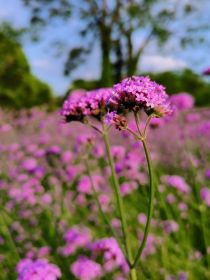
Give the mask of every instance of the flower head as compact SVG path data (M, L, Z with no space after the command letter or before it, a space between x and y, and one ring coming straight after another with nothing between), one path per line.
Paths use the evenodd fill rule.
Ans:
M67 230L67 231L64 236L65 242L66 240L66 244L64 247L60 248L60 253L65 256L68 256L74 254L78 248L84 247L88 245L91 239L91 235L88 229L84 227L80 227L76 226Z
M128 124L127 125L127 120L122 116L119 115L115 112L108 112L106 115L104 122L109 125L112 124L114 124L116 128L116 129L121 130L122 130L126 129Z
M101 276L102 274L102 270L101 265L91 260L84 256L80 256L71 266L71 270L72 272L78 279L83 280L90 280L95 279Z
M160 85L153 81L151 81L149 77L137 76L132 76L132 77L124 79L113 87L113 93L111 97L108 102L108 106L112 111L116 111L119 113L129 111L134 111L136 112L142 109L149 115L154 114L157 116L161 116L166 114L170 112L170 107L168 101L168 96L165 91L165 88L161 85Z
M206 188L208 187L205 187L201 188L200 192L200 196L203 202L209 207L210 207L210 189Z
M91 116L97 119L101 119L101 117L105 115L106 111L106 105L107 101L110 97L112 90L113 89L107 88L102 88L100 89L94 90L88 92L84 95L79 98L70 98L64 101L63 107L61 111L61 115L65 117L66 122L75 121L77 121L84 122L85 118L89 116Z
M92 252L96 254L101 253L103 254L104 264L104 269L107 271L112 271L114 268L119 267L121 267L125 272L128 268L128 266L123 254L117 242L114 238L104 238L94 242L91 247Z
M171 220L166 220L162 222L163 230L168 234L175 232L179 230L179 225L175 222L177 221Z
M89 109L89 115L93 116L97 118L98 118L106 114L106 104L112 93L112 89L110 88L103 88L99 89L87 92L86 96L87 100L87 106Z
M169 175L171 176L167 175L169 176L164 176L162 177L163 181L169 185L170 186L175 188L179 191L185 194L188 194L190 191L190 186L188 185L183 177L176 175Z
M193 96L191 94L183 92L183 93L174 94L170 97L170 101L172 105L173 106L174 106L176 110L185 110L193 108L194 104L195 101Z
M16 279L21 280L55 280L61 277L61 272L59 268L55 265L48 262L48 260L44 259L33 261L30 259L22 259L18 264L17 266L18 278Z
M63 107L61 111L61 115L64 117L65 117L66 122L75 121L83 121L85 117L85 111L86 105L83 99L85 98L80 98L82 99L78 101L74 101L66 100L64 102Z

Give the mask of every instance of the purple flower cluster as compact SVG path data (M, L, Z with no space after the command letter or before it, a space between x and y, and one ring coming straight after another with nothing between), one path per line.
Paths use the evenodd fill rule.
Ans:
M210 189L206 187L203 187L200 191L200 195L203 202L209 207L210 207Z
M113 86L113 88L104 88L87 92L85 95L78 96L67 99L64 103L61 111L61 115L64 116L67 122L74 121L84 121L86 117L91 116L100 120L108 111L109 113L105 121L108 123L113 122L113 118L116 118L116 113L120 113L128 111L134 111L136 112L142 109L149 115L152 113L159 117L167 114L171 112L170 106L168 101L168 97L163 86L151 81L149 77L137 76L133 76L123 80L119 83Z
M171 105L173 106L175 110L185 110L193 108L195 101L192 95L188 93L182 92L184 93L173 94L170 98Z
M100 119L106 112L106 105L107 101L110 97L112 90L113 89L107 88L101 88L101 89L90 91L88 92L80 98L70 98L64 101L63 107L61 111L61 115L65 117L66 122L75 121L84 121L85 118L89 116L96 117L94 118Z
M175 232L179 230L179 225L173 220L165 220L167 221L163 221L162 224L164 231L168 234Z
M66 242L65 246L61 248L59 250L62 255L67 256L74 254L78 248L84 247L88 245L89 244L91 240L91 236L90 231L86 228L82 227L75 227L77 226L73 227L66 232L64 236L64 239Z
M188 194L190 192L190 188L188 184L186 182L183 177L176 175L172 175L170 176L163 176L162 179L165 183L172 187L176 188L176 189L185 194Z
M75 277L76 277L81 280L92 280L102 276L102 269L101 265L92 260L91 260L84 256L80 256L71 266L71 270Z
M119 267L125 272L128 271L128 265L120 248L117 242L114 238L106 238L98 240L91 245L91 251L97 255L98 254L103 254L104 264L104 269L107 271L112 271L114 268Z
M153 113L158 116L164 115L170 112L170 108L168 100L168 96L165 91L165 88L161 85L160 85L153 81L151 81L149 77L137 76L133 76L125 79L113 86L113 93L110 99L109 98L108 106L110 110L115 111L119 113L126 111L134 111L136 112L142 109L149 115Z
M77 188L78 192L81 193L85 194L89 194L89 195L93 193L93 191L91 181L89 177L85 175L81 177L78 183ZM104 181L102 176L96 174L92 176L92 181L93 179L95 189L98 191L103 187Z
M60 278L61 276L61 272L59 268L54 264L49 263L48 260L44 259L33 261L30 259L23 259L18 263L17 268L18 276L17 280L55 280Z

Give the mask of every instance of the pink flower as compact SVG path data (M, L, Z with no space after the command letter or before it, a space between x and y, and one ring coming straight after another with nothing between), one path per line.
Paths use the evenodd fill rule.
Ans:
M49 205L52 203L52 198L51 194L47 193L46 193L42 195L41 199L44 204Z
M41 260L32 261L31 259L23 259L18 263L17 268L18 276L17 280L55 280L61 277L61 272L59 268L56 265L48 263L48 260L43 259Z
M190 188L188 184L186 182L181 176L175 175L172 175L168 176L163 176L162 178L164 182L165 182L170 186L175 188L181 192L185 194L188 194L190 192Z
M185 110L193 108L195 102L194 98L191 94L183 92L183 93L174 94L171 96L170 97L170 101L171 105L175 107L176 110Z
M76 227L73 227L68 230L67 231L64 236L65 242L66 240L66 245L59 250L62 255L67 256L74 254L78 248L85 247L89 244L91 240L91 236L89 230L87 229L88 228L75 226Z
M168 96L165 91L165 88L161 85L160 85L153 81L151 81L149 77L137 76L132 76L132 77L124 79L113 87L113 93L110 98L108 102L108 106L111 111L116 111L118 114L127 110L130 111L138 111L141 109L145 110L146 113L149 114L155 113L159 116L165 115L171 111L168 101Z
M175 196L172 194L168 194L166 198L167 203L171 204L175 202L176 200Z
M138 216L138 222L143 225L145 225L147 220L147 216L143 213L140 213Z
M84 256L80 256L71 266L71 270L75 277L76 277L81 280L92 280L102 276L102 270L101 265L91 260Z
M103 238L105 239L100 239L96 241L91 245L91 249L93 253L97 254L101 253L103 254L104 264L104 269L109 272L110 271L117 267L121 267L123 271L127 272L126 271L128 270L128 266L123 254L117 242L114 238Z
M207 171L206 169L205 175L207 179L210 179L210 169L208 169Z
M61 115L64 117L66 122L74 121L78 121L83 122L86 117L91 116L95 118L100 120L102 116L104 116L106 112L106 103L112 91L112 89L108 88L102 88L96 90L90 91L88 92L80 98L72 99L65 100L63 107L61 111Z
M168 234L175 232L179 230L179 226L175 221L171 220L165 220L167 221L163 221L162 224L164 231Z
M37 159L32 158L29 158L25 159L22 163L22 167L26 170L30 172L34 171L38 165L37 161L35 160Z
M200 191L200 196L204 203L209 207L210 207L210 189L206 188L208 187L203 187Z
M125 196L129 194L136 189L138 188L136 187L138 187L136 182L131 182L127 183L129 182L124 182L122 185L121 183L120 190L123 196Z
M73 157L71 152L69 151L64 151L61 156L61 159L63 163L68 163L72 161L72 157Z

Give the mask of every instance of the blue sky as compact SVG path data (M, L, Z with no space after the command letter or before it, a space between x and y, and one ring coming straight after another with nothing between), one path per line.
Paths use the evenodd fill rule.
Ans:
M26 55L31 65L32 72L50 85L56 94L63 94L67 89L72 79L81 77L88 79L96 78L99 76L100 56L100 49L96 44L94 51L88 61L83 65L69 78L63 76L63 64L67 53L68 47L76 46L81 40L75 32L80 24L79 20L75 20L65 25L65 28L60 29L58 25L54 24L42 33L41 40L37 43L33 43L28 40L24 40L23 47ZM177 47L176 42L172 40L171 43L164 47L164 49L158 49L154 46L149 47L142 58L139 66L142 71L158 71L182 69L186 67L192 68L199 73L205 68L210 65L210 57L209 46L199 45L188 47L187 50L182 50ZM0 0L0 21L8 20L16 27L21 27L27 24L29 17L29 13L23 6L21 0ZM55 49L49 45L55 40L59 38L66 38L67 45L62 54L59 58L55 56ZM198 2L201 7L201 11L205 12L193 20L194 23L199 20L205 21L208 17L210 13L210 1L206 0L201 0ZM206 37L210 37L209 30L205 35ZM183 24L185 24L184 19L183 20ZM176 28L180 31L179 27Z

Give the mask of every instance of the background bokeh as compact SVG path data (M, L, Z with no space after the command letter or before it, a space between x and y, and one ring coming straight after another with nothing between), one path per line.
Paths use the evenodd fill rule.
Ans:
M175 111L171 117L153 120L148 131L148 139L155 172L156 193L155 208L150 234L137 271L139 279L168 280L210 280L210 109L210 25L209 21L210 5L209 0L112 0L16 0L8 1L0 0L0 280L53 280L59 278L66 280L74 279L87 280L95 279L120 280L128 279L128 267L119 244L107 228L100 216L91 185L93 180L103 209L118 236L122 234L119 224L104 144L97 132L80 123L65 124L59 113L64 100L73 94L81 95L87 90L110 87L125 77L133 75L147 75L165 87ZM112 128L111 133L111 149L120 183L121 194L124 199L133 252L142 238L147 214L149 186L146 161L141 145L125 132L120 132ZM132 117L128 116L129 126L134 127ZM35 271L43 267L42 275ZM140 121L145 125L145 114ZM23 265L28 265L26 270L23 274ZM32 273L26 279L24 273ZM39 278L31 278L36 272ZM41 260L33 266L32 261ZM90 165L87 171L87 159Z
M166 84L170 93L182 91L190 91L199 99L198 104L209 102L208 91L208 79L202 79L201 74L209 65L209 41L210 35L208 13L210 9L209 1L205 0L199 1L178 0L160 1L82 1L59 1L13 0L12 2L0 0L1 44L1 95L7 104L9 99L21 96L29 89L27 97L30 106L46 102L50 99L50 90L36 80L35 77L48 84L54 97L64 95L70 88L92 88L109 86L118 81L123 77L135 74L153 73L154 77ZM12 86L17 89L14 94ZM172 79L177 81L171 84ZM201 94L197 93L199 87Z

